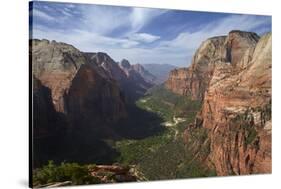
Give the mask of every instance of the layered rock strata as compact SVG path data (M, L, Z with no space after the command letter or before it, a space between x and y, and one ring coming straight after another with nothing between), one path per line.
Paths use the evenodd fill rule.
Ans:
M209 166L215 168L218 175L265 173L271 173L271 66L272 62L271 57L271 32L259 38L257 34L248 32L236 31L231 31L227 36L211 38L202 43L194 55L192 65L188 68L180 69L172 71L166 85L167 88L179 94L190 96L194 99L198 99L202 101L202 108L196 117L195 123L188 128L184 133L186 142L188 140L191 128L202 128L207 129L208 133L207 139L210 144L210 151L206 161Z

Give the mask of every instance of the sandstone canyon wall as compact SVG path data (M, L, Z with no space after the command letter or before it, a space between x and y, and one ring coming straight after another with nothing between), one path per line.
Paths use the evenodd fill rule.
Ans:
M59 154L68 154L67 150L72 151L80 146L88 146L90 143L96 153L92 153L90 148L84 150L90 153L99 155L109 153L102 148L102 153L96 150L103 147L97 140L109 137L112 139L119 136L115 131L114 124L128 117L127 105L144 93L152 84L148 83L137 71L133 70L128 62L129 68L126 70L105 53L85 53L68 44L53 41L30 39L30 56L32 71L33 93L33 119L34 155L39 161L35 160L35 164L40 164L41 158L45 160L52 159L59 157ZM82 148L80 148L80 152L76 154L82 154Z
M177 69L172 71L168 80L165 85L169 89L176 93L193 97L191 98L201 100L203 104L201 110L196 117L195 123L188 128L184 133L186 141L190 136L190 129L195 128L203 128L208 130L208 139L210 151L206 160L207 165L215 168L218 175L235 175L261 173L271 173L271 61L271 32L259 38L257 34L248 32L236 31L231 31L228 36L216 37L207 40L203 42L195 54L190 68Z
M87 115L93 113L89 111L95 111L104 115L102 116L90 116L93 121L104 117L115 120L124 117L126 113L124 105L124 100L115 80L107 74L93 62L88 61L86 56L76 48L70 45L53 41L52 42L45 40L33 40L31 45L32 65L33 77L40 82L43 86L48 88L51 94L50 98L56 111L62 113L70 119L74 117ZM107 103L113 101L117 103ZM105 103L107 107L103 106ZM72 111L77 110L76 113Z
M166 87L176 93L183 95L191 96L193 99L197 99L201 100L204 98L204 94L209 85L210 80L212 77L214 71L215 65L221 62L224 63L231 63L234 67L245 54L249 54L249 52L256 44L259 38L255 33L235 31L231 31L228 36L223 36L215 37L208 39L202 43L198 49L193 57L191 66L188 68L181 68L171 71L168 79L165 83Z

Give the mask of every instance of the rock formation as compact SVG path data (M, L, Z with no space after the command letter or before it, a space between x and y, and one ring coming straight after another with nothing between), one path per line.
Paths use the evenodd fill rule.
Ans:
M86 63L86 60L82 53L77 49L70 45L62 43L58 43L54 41L51 42L47 40L32 40L32 46L31 50L32 60L32 70L34 77L41 81L42 85L48 87L51 91L53 104L58 112L65 112L64 95L68 90L71 84L71 82L81 65Z
M98 66L98 67L101 71L99 72L104 72L103 74L107 75L112 79L116 80L120 88L123 92L126 98L126 101L133 102L138 98L144 94L148 88L149 88L154 84L147 81L146 80L138 71L134 69L135 67L129 63L129 61L124 59L119 63L115 62L112 58L105 53L97 52L99 53L85 53L86 56L88 61L93 63Z
M131 100L135 101L135 100L143 95L147 90L153 86L153 83L148 82L141 74L137 68L137 66L131 65L128 60L124 59L119 63L118 62L119 67L123 70L126 75L128 79L123 83L124 87L122 88L126 89L127 96L131 98Z
M170 73L170 77L166 83L167 88L179 94L190 96L194 99L198 99L202 101L203 105L201 110L197 115L194 125L183 133L187 141L192 127L208 129L208 140L210 144L210 152L206 161L209 166L213 166L216 170L218 175L265 173L271 173L271 33L265 35L260 38L254 33L238 31L231 31L227 36L211 38L203 42L195 54L191 66L188 68L174 70Z
M36 141L34 154L37 159L33 162L38 165L42 161L59 158L60 154L66 154L79 146L81 156L82 150L89 154L93 150L99 155L98 149L102 149L102 154L116 153L113 151L101 140L110 136L111 139L120 137L120 135L113 126L121 120L127 119L128 115L127 106L133 104L136 99L143 95L152 84L146 81L138 71L138 66L132 66L129 62L124 60L119 64L113 60L110 56L105 53L85 53L68 44L53 41L30 39L30 56L32 69L33 83L33 136ZM52 145L53 153L48 148ZM86 147L90 145L91 151ZM66 143L67 147L63 147ZM77 160L77 156L73 159Z
M209 135L211 143L211 148L210 159L214 164L219 175L240 174L263 173L271 173L271 34L267 34L260 39L250 57L242 57L236 64L241 64L246 59L250 59L246 66L237 70L236 66L221 64L216 65L213 76L210 82L209 87L205 95L202 110L200 114L201 122L202 127L209 129ZM248 54L243 56L249 56Z
M153 75L148 71L140 64L134 64L133 66L132 64L132 69L134 70L142 76L147 83L153 84L157 84L157 83L156 79L157 80L156 76Z
M36 166L44 163L51 159L60 161L68 160L75 161L103 163L110 163L117 153L112 147L106 144L103 140L109 138L113 140L122 136L132 127L125 125L129 119L128 114L134 108L136 99L143 95L153 84L147 81L143 77L141 73L149 74L146 70L139 67L131 65L127 60L123 60L119 63L114 61L108 54L100 52L96 53L88 53L82 52L70 45L54 41L42 40L30 40L30 51L33 80L33 112L34 120L33 124L34 150L34 165ZM139 129L133 128L129 133L138 137L144 133L137 133Z
M184 95L190 96L195 99L203 100L205 91L208 87L209 83L214 71L215 65L221 62L224 63L230 63L234 66L239 63L240 58L242 58L244 54L249 54L255 46L259 38L255 33L235 31L231 31L228 36L223 36L215 37L208 39L202 43L198 49L193 57L191 66L188 68L184 68L176 69L170 72L169 78L165 83L167 88L179 94ZM246 59L249 56L245 56Z
M101 113L95 117L91 116L91 119L98 119L104 117L108 120L116 120L125 116L124 100L120 90L114 78L102 68L101 70L95 62L88 61L87 56L72 46L64 43L58 43L54 41L50 42L46 40L32 40L32 66L34 78L42 83L42 85L49 88L51 93L51 98L56 111L64 114L72 119L74 117L85 114L91 114L94 112Z

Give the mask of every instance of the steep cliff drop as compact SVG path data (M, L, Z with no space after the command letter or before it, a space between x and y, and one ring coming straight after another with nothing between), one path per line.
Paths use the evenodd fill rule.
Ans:
M31 44L33 79L33 113L34 117L33 128L34 144L36 145L34 149L35 165L39 165L47 160L52 159L60 161L60 159L65 160L72 159L77 161L82 158L83 153L90 153L94 151L102 153L109 153L110 149L100 140L108 136L117 137L110 125L127 116L124 97L115 79L108 74L94 62L88 60L88 57L77 49L70 45L53 41L41 40L32 40ZM71 149L79 149L77 152ZM92 143L91 147L86 147ZM83 158L87 161L87 158Z
M192 64L189 68L179 69L172 71L169 78L165 84L167 88L176 93L192 97L194 99L201 99L203 104L201 110L197 115L195 122L184 132L186 143L191 137L192 129L199 128L208 130L208 136L201 144L209 144L209 151L204 161L209 167L214 167L218 175L235 175L265 173L271 173L271 63L271 32L259 38L257 34L248 32L236 31L231 31L227 36L211 38L202 43L200 47L196 52L193 58Z
M54 41L42 40L30 40L30 54L32 62L33 88L33 114L34 118L33 127L35 166L42 164L51 159L59 162L65 160L83 162L110 163L116 154L114 149L103 141L107 139L113 140L122 137L126 131L133 135L133 130L139 131L141 136L146 128L136 130L135 126L125 127L125 123L130 122L129 112L136 109L135 104L135 100L144 95L148 88L154 85L144 78L144 74L153 77L149 72L139 65L131 65L128 60L123 60L119 63L114 61L110 56L105 53L100 52L96 53L88 53L82 52L71 45ZM139 110L139 114L144 112ZM119 122L122 122L121 127Z

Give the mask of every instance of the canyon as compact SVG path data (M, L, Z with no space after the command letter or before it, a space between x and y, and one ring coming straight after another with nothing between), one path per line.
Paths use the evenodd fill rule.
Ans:
M128 118L128 106L131 106L135 99L143 95L153 84L145 80L141 74L146 73L152 75L139 65L131 65L126 59L118 63L105 53L87 53L81 52L71 45L66 44L53 41L35 39L30 41L30 57L32 64L33 90L33 136L36 142L34 142L35 165L39 165L52 157L53 160L59 154L65 154L73 148L80 146L85 146L91 144L99 144L94 147L94 151L101 146L100 150L104 151L105 146L100 144L101 139L108 137L112 138L116 138L120 137L115 130L114 126L120 121Z
M260 37L256 33L234 30L229 32L227 36L219 36L210 38L203 41L195 53L190 66L186 68L178 68L170 65L140 64L132 64L126 59L117 62L104 52L83 52L69 44L54 41L34 39L30 40L30 59L33 102L32 106L33 116L32 130L33 142L33 163L34 171L43 166L50 160L54 160L58 164L62 162L78 162L82 164L94 163L98 165L90 173L101 180L106 177L99 172L109 171L120 177L118 170L122 168L123 181L152 180L209 176L220 176L271 173L271 105L272 87L271 32ZM129 168L124 169L120 164L128 164ZM105 183L111 182L110 178L106 179ZM133 174L128 171L133 170Z

